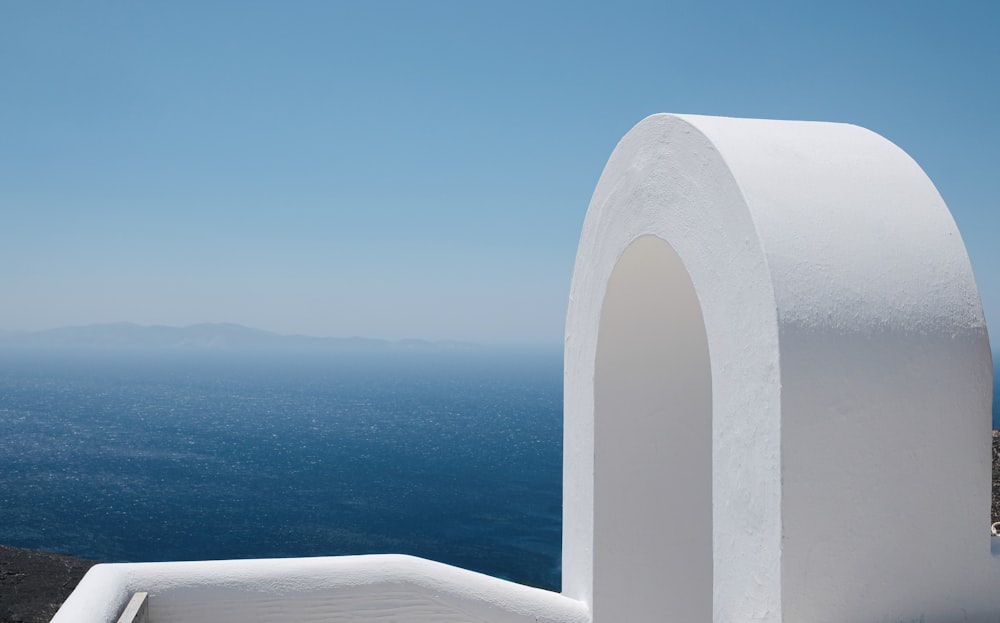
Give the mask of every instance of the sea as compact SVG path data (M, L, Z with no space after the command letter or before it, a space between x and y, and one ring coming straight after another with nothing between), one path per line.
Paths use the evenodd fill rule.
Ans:
M472 349L438 352L396 350L369 353L95 352L0 352L0 544L66 553L108 562L290 557L379 553L406 553L551 590L560 590L562 418L562 359L559 350Z
M0 351L0 544L61 552L108 562L287 557L381 553L407 553L550 590L560 590L562 417L562 359L559 350L474 349L437 352L395 350L375 352L311 353ZM994 402L994 428L1000 424Z

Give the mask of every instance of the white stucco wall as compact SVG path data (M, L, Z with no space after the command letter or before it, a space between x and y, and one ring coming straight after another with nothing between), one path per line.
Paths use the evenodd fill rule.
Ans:
M985 324L966 252L947 208L921 169L897 147L867 129L841 124L655 115L638 124L617 146L597 186L583 229L572 283L566 330L566 458L564 466L564 592L591 605L597 622L605 611L617 613L611 620L642 620L652 604L637 604L608 582L599 566L617 544L608 541L600 519L620 506L620 493L607 494L600 485L617 461L602 455L604 432L648 409L642 390L602 406L605 343L602 305L629 306L613 295L616 267L636 240L652 235L674 250L689 275L703 315L711 368L713 617L717 621L903 621L996 620L1000 613L1000 564L991 554L988 526L991 365ZM618 460L641 461L630 488L655 495L660 480L674 473L672 458L644 440L617 442L625 451ZM686 520L673 521L673 498L664 494L645 504L663 532L686 531ZM664 585L685 581L681 568L656 564L660 556L637 560L636 576L658 575ZM681 367L688 355L651 339L644 344ZM689 419L691 408L671 401L662 408L665 417ZM612 339L641 346L644 337L625 333ZM647 599L670 609L660 592L646 591ZM633 322L636 332L649 331L647 324ZM705 513L695 504L689 511L700 518ZM676 322L667 309L662 322Z
M609 161L594 194L583 229L571 287L566 329L565 390L563 592L600 610L594 583L594 509L605 503L594 495L594 377L602 305L610 276L620 256L640 236L654 236L668 243L688 271L703 314L711 363L712 409L712 527L715 620L776 619L780 611L780 489L772 484L780 481L780 391L777 316L771 280L756 229L739 187L712 142L688 122L670 115L648 118L622 139ZM649 470L635 487L653 489L661 473ZM664 584L674 580L649 563L635 573L656 573ZM669 507L671 500L660 497L656 503ZM614 605L614 610L627 611L629 604ZM667 532L675 528L667 523L659 528Z

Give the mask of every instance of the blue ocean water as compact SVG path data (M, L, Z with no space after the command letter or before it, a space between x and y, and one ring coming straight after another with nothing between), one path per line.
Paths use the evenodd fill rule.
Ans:
M386 553L407 553L558 591L561 527L562 360L556 352L400 352L342 355L126 354L0 352L0 543L69 553L105 561L145 561ZM995 394L993 425L1000 428L1000 394Z
M560 353L468 352L388 352L342 355L0 353L0 543L64 552L105 561L145 561L387 553L407 553L558 591L561 526L562 361Z

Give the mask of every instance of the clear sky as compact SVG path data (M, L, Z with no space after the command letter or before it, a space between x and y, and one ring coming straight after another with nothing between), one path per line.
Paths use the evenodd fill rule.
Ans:
M33 329L116 321L174 325L229 321L284 333L559 344L577 239L591 192L614 145L630 127L649 114L667 111L733 116L842 121L866 126L900 145L922 165L947 201L965 238L994 335L1000 327L1000 2L651 2L647 3L366 1L272 2L0 1L0 329Z

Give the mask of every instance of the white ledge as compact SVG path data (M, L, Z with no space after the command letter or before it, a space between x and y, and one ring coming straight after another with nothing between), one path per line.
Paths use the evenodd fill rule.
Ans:
M149 592L149 619L157 623L207 621L374 621L510 623L524 622L585 623L591 619L584 604L553 592L521 585L414 556L388 555L182 562L101 564L92 569L53 619L53 623L114 622L134 591Z

